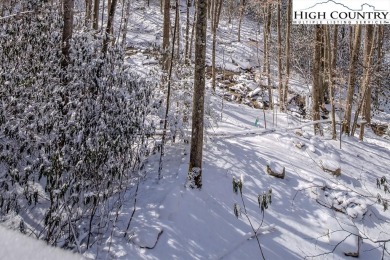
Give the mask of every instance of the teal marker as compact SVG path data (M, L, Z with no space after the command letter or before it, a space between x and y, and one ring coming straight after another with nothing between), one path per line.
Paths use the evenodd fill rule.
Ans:
M259 119L260 118L256 117L255 124L256 128L258 125Z

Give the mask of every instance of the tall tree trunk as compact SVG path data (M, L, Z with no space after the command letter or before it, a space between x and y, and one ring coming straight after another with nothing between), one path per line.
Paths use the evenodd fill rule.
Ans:
M336 70L337 50L337 43L338 25L334 25L333 46L331 45L330 36L330 30L329 26L326 26L326 30L327 60L328 83L329 91L329 99L331 106L331 110L332 130L332 139L336 141L336 128L335 115L334 98L334 94L335 78L334 74Z
M381 70L382 63L382 59L384 54L382 50L383 50L384 36L384 25L378 25L377 44L376 51L377 49L377 56L376 69L376 73L379 73ZM374 91L375 95L374 96L374 106L378 107L379 105L379 95L381 83L380 84L381 80L380 77L377 77L376 84Z
M204 112L205 75L206 44L207 20L207 0L198 0L197 7L196 41L195 44L195 62L194 85L193 105L192 116L192 129L191 144L188 181L191 187L200 189L202 186L202 162L203 140Z
M314 25L316 26L315 31L315 46L313 62L313 69L312 73L313 77L312 92L312 113L313 121L316 121L320 119L320 86L321 88L320 80L321 80L320 76L321 70L320 72L321 64L321 44L323 31L322 25ZM315 135L320 134L320 127L319 123L315 123L317 124L314 124L314 131Z
M217 28L218 29L220 15L222 7L222 0L213 0L213 4L216 5L213 7L212 24L212 87L215 93L216 87L216 69L215 67L216 51Z
M349 69L348 82L347 96L345 114L343 128L343 133L349 134L350 132L350 125L353 100L353 96L355 88L356 74L356 70L358 59L358 55L360 50L361 32L361 25L357 24L359 25L355 25L354 39L351 53Z
M277 37L278 65L278 81L279 103L279 108L281 111L283 106L283 102L282 73L282 54L281 50L282 46L281 31L281 0L278 0L277 7Z
M368 74L371 69L371 63L372 49L374 45L375 40L374 42L373 36L374 32L374 26L372 25L366 25L364 53L364 60L363 75ZM372 98L371 91L371 85L369 81L367 82L363 82L362 87L362 91L366 92L365 98L362 100L363 104L361 113L362 115L362 119L366 121L367 123L371 123L371 96ZM371 77L371 72L370 75L368 75L364 76L364 80L367 76L369 80Z
M128 27L128 23L130 11L130 5L131 1L129 0L125 0L126 3L124 4L127 5L123 8L127 9L125 11L123 24L122 29L122 41L121 43L123 48L127 47L126 46L127 31Z
M191 0L187 0L186 11L186 30L185 47L185 61L188 65L189 63L188 57L189 45L189 35L190 19L190 15L189 8L191 4Z
M176 35L175 39L177 42L177 52L176 56L179 61L180 58L180 31L181 33L180 27L181 29L180 20L180 13L178 10L176 13L175 19ZM180 6L176 7L179 8L179 7Z
M92 0L88 0L84 1L86 2L86 9L85 22L85 26L88 27L90 26L90 24L92 16Z
M107 25L103 42L103 46L102 53L105 55L107 52L108 47L110 38L111 38L112 28L117 2L117 0L112 0L111 4L110 5L109 14L107 22Z
M370 83L373 67L371 63L374 50L375 43L374 30L375 29L374 25L370 24L371 25L365 25L366 29L365 30L364 55L363 68L363 80L362 85L360 89L360 100L357 111L355 113L354 120L351 132L352 137L356 131L357 122L360 112L362 113L362 121L360 125L360 137L359 135L360 140L363 140L364 130L364 126L366 122L370 123L370 116L371 118L370 111L369 107L371 103L371 90Z
M189 56L189 60L190 62L192 57L193 41L195 33L195 26L197 23L197 0L195 0L195 10L193 20L191 35L190 43Z
M68 66L69 62L70 42L73 32L73 16L74 0L65 0L64 3L64 7L63 18L64 24L62 34L62 50L61 67L64 69Z
M245 0L240 0L239 18L238 33L238 42L240 42L241 38L241 25L244 12L245 6Z
M269 104L270 108L273 109L273 102L271 77L270 68L270 53L271 33L271 5L269 2L267 5L267 17L266 36L266 50L264 50L266 54L266 66L267 84L268 88Z
M94 5L93 22L93 28L94 30L98 30L99 24L99 8L100 0L94 0Z
M168 52L169 47L170 21L170 0L165 0L164 3L164 8L163 27L163 42L162 46L163 50L162 49L163 57L163 71L167 72L169 67L169 50Z
M283 93L283 103L284 105L283 110L286 110L288 95L289 84L290 70L290 38L291 26L292 6L292 0L288 0L287 15L287 22L286 27L287 25L286 32L286 55L286 73L284 86Z
M162 178L161 174L162 168L162 159L164 155L164 149L166 133L168 120L168 116L170 104L171 84L171 80L173 64L174 52L175 42L178 26L177 26L179 19L179 6L178 1L180 0L176 0L175 24L173 35L172 43L172 47L170 55L171 55L169 67L168 77L167 84L167 93L166 106L164 122L162 139L161 146L159 164L158 175L158 179Z

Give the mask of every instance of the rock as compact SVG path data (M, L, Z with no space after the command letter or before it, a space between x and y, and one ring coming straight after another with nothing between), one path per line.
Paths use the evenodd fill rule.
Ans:
M268 174L275 177L279 178L284 179L285 175L285 167L275 162L271 162L267 165L266 169Z

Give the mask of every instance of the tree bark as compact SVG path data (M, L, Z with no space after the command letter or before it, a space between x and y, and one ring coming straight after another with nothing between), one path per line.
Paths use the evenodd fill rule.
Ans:
M222 0L213 0L213 4L216 5L213 7L212 22L212 86L214 93L216 89L216 70L215 66L216 52L216 46L217 30L218 28L220 15L222 7Z
M281 50L282 46L281 31L281 0L278 0L277 7L277 34L278 62L278 82L279 102L279 109L282 110L283 106L283 102L282 73L282 54Z
M370 80L371 78L371 67L372 67L371 63L373 52L374 45L375 41L374 36L374 26L372 25L366 25L365 41L364 52L364 66L363 70L364 80L367 76L369 78L365 79L369 82L363 82L362 87L366 93L365 99L363 99L362 116L363 120L367 121L367 123L371 123L371 97L372 99L371 90ZM367 88L366 90L364 89Z
M100 0L94 0L94 5L93 22L93 28L94 30L98 30L99 22L98 23L99 19L99 8Z
M241 25L244 11L245 7L245 0L240 0L239 18L238 33L238 42L240 42L241 38Z
M361 25L355 25L355 29L353 45L351 51L351 55L349 68L348 85L346 101L346 105L344 121L343 128L343 133L349 134L350 132L350 125L353 100L353 96L355 88L356 74L356 69L358 61L358 57L360 49L361 33Z
M163 50L162 49L163 57L163 65L162 67L163 71L167 72L169 67L169 48L170 20L170 0L165 0L164 3L164 8L163 27L163 42L162 46Z
M117 2L117 0L112 0L111 4L110 2L109 17L108 15L107 25L103 42L103 47L102 52L105 56L106 55L108 47L112 32L112 27L114 19Z
M290 38L291 26L292 6L292 0L288 0L287 14L286 43L286 73L284 86L283 93L283 103L284 105L283 110L286 110L287 101L288 97L289 82L290 72Z
M270 52L271 32L271 5L269 2L267 5L267 17L266 36L266 50L264 50L266 54L266 65L267 85L268 89L269 103L270 109L273 109L273 104L272 87L270 69Z
M122 32L122 41L121 43L123 48L127 47L126 46L126 42L127 34L128 23L130 11L130 5L131 1L130 0L126 0L126 6L125 15L123 23Z
M312 92L312 116L313 121L321 120L320 119L320 89L321 85L320 83L321 77L320 79L321 57L321 44L323 31L322 25L314 25L316 26L315 31L315 46L313 62L313 69L312 73L313 77ZM317 124L314 124L314 131L315 135L320 134L320 127L319 123L315 123Z
M205 75L206 42L207 20L207 0L198 0L197 13L196 38L195 47L195 62L194 85L193 105L192 116L192 127L191 146L188 178L192 188L196 188L200 189L202 186L202 162L203 140L204 112Z
M337 43L338 25L334 25L333 46L331 45L330 36L330 29L327 25L326 27L326 31L327 59L327 70L328 74L329 99L331 106L331 110L332 130L332 139L336 141L336 128L335 115L334 98L334 94L335 78L334 74L336 70L337 50Z
M62 33L62 50L61 67L64 69L68 66L69 62L70 42L73 32L73 20L74 15L73 12L74 4L74 0L65 0L64 3L64 8L63 17L64 25Z
M378 25L377 44L376 51L377 49L377 54L376 71L377 75L381 70L382 62L382 59L384 55L383 51L384 35L384 25ZM379 105L379 95L381 83L381 81L380 77L377 77L376 84L374 91L375 95L374 96L374 106L378 107Z
M86 9L85 22L85 26L88 27L90 26L90 24L92 16L92 0L88 0L84 1L86 2Z
M197 23L197 0L195 0L195 10L193 20L191 35L190 45L189 52L189 61L191 61L192 56L193 40L195 33L195 26Z
M188 61L189 54L188 56L189 46L189 35L190 19L190 15L189 8L191 4L191 0L187 0L186 11L186 30L185 47L185 61L188 65L189 63L189 59Z
M360 89L360 100L357 111L355 111L354 121L352 126L351 135L353 136L356 130L357 122L360 112L362 112L362 121L360 125L360 134L359 139L363 141L364 129L365 122L369 122L370 118L370 113L367 114L367 111L364 110L371 104L367 100L368 98L371 102L371 92L370 83L372 72L372 58L374 47L374 25L366 25L365 36L364 50L363 73L363 80L362 85Z

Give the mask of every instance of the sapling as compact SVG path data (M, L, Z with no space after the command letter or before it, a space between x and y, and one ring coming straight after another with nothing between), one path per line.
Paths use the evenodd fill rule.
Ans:
M254 234L252 237L254 236L256 238L262 258L265 259L265 258L258 236L259 232L262 225L263 224L264 216L265 211L271 203L272 202L271 197L272 199L272 191L271 187L268 191L258 195L258 205L261 211L262 217L261 222L258 228L256 230L253 225L251 220L247 212L247 211L242 191L243 187L243 176L242 174L240 179L237 179L233 177L233 192L240 195L242 203L242 205L243 211L241 208L239 204L238 203L234 203L234 208L233 206L234 214L237 218L243 214L247 218L250 225Z

